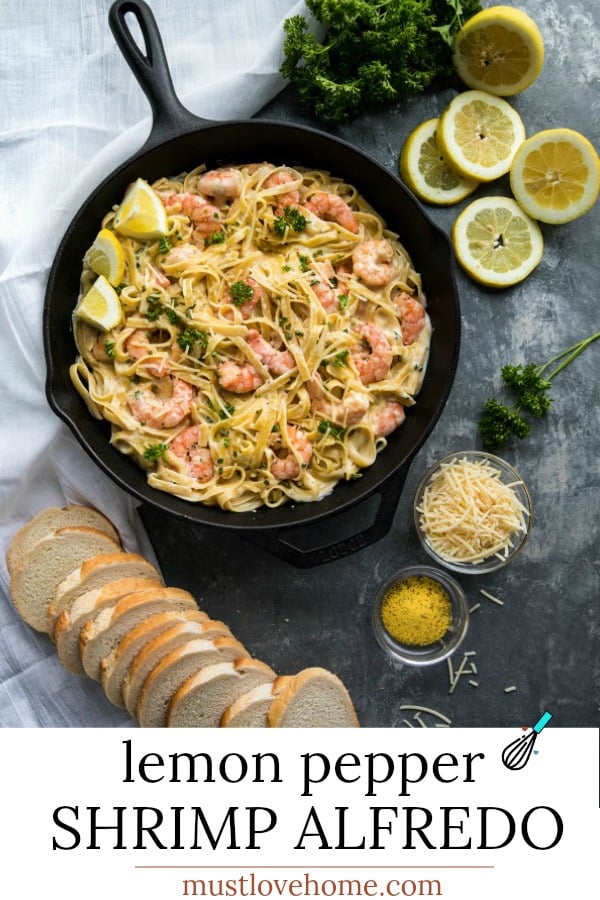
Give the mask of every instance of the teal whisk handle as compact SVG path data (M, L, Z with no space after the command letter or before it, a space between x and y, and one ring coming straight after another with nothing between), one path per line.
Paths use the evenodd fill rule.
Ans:
M531 729L537 734L539 734L552 718L552 714L548 712L544 712L544 713Z

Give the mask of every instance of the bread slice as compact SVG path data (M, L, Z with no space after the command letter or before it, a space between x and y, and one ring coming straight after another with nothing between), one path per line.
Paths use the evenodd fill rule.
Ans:
M174 588L153 588L130 595L119 600L114 607L110 606L100 611L96 617L85 624L81 631L79 646L83 668L86 674L96 681L100 681L102 661L109 655L128 631L153 614L173 609L194 611L197 607L195 599L189 592Z
M101 554L86 560L66 577L58 586L48 611L47 629L49 634L53 634L56 622L61 612L69 607L76 598L110 582L126 578L141 578L162 583L162 577L153 564L137 553L120 552Z
M102 553L116 553L121 550L120 545L103 531L85 526L72 526L58 529L34 544L22 557L11 578L10 587L11 596L16 609L26 623L38 631L47 633L47 623L48 609L57 587L69 573L79 566L85 560Z
M198 610L181 612L170 610L163 613L157 613L133 628L125 635L109 656L102 660L100 680L105 693L110 702L121 707L125 705L122 691L123 683L136 656L155 638L177 625L187 624L190 636L200 637L205 635L203 627L207 619L207 614Z
M136 712L140 727L165 727L167 723L167 715L172 698L182 684L192 675L204 668L225 661L244 658L245 652L243 646L233 638L220 637L212 641L201 638L191 638L162 658L145 680L138 702Z
M162 590L162 582L154 582L148 579L131 577L118 579L89 591L79 597L60 613L57 619L52 636L57 649L58 656L64 667L74 674L85 675L80 652L80 634L85 625L107 607L114 608L119 600L132 594L152 588Z
M162 658L185 642L191 637L201 637L208 640L219 637L233 637L227 626L222 622L211 620L206 620L206 628L202 628L200 634L190 635L189 629L182 627L174 627L168 631L158 635L143 648L138 653L132 662L123 680L122 689L123 700L127 709L132 716L136 716L139 699L146 679Z
M218 727L226 709L241 696L263 683L273 684L276 676L272 669L263 662L253 659L240 659L233 662L216 664L205 668L190 677L175 691L168 710L167 723L168 727Z
M106 517L95 509L86 506L70 505L62 508L56 507L49 507L35 516L16 533L7 552L7 565L10 575L17 568L24 556L33 545L57 529L68 527L77 527L81 526L94 528L105 533L120 545L120 538L116 529Z
M334 674L322 668L315 667L305 669L291 679L271 704L267 717L269 727L288 727L297 728L320 727L335 728L360 727L351 699L341 680Z
M236 699L225 711L221 719L220 726L232 728L267 727L267 715L273 701L288 683L292 680L293 676L278 676L272 684L267 682L259 685Z

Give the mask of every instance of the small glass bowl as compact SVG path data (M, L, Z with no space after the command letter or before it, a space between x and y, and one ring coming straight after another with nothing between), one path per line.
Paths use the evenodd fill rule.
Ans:
M417 487L413 503L413 514L416 531L423 548L436 563L458 574L480 575L498 570L513 560L523 548L529 536L533 520L533 508L531 496L521 477L515 469L502 459L489 453L469 450L450 454L437 462L425 473ZM525 509L525 530L512 536L512 545L505 556L492 555L481 561L473 563L448 560L438 555L429 542L421 526L419 509L425 490L433 476L443 467L458 459L464 459L475 462L486 461L499 471L502 483L511 485L517 498Z
M469 609L465 595L460 585L448 573L429 566L411 566L398 571L385 582L376 595L372 608L371 617L374 634L382 649L395 659L407 665L420 666L430 665L448 658L461 644L467 632L469 621ZM423 646L402 643L391 636L383 624L381 612L382 602L388 590L398 582L412 576L426 576L438 582L448 593L452 606L452 617L450 625L443 637L431 644Z

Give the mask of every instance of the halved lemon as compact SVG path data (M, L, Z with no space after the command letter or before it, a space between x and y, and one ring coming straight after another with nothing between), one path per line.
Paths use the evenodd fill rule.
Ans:
M399 162L400 173L407 186L421 199L429 203L440 205L449 205L460 201L472 193L478 185L478 181L462 177L445 159L439 148L436 137L436 131L439 119L434 117L424 122L412 131L402 149Z
M138 178L127 191L124 198L115 215L113 224L116 231L125 236L140 240L150 240L157 239L166 235L168 228L166 211L159 197L145 180Z
M486 285L496 287L508 287L521 281L529 275L541 260L543 251L543 236L537 223L528 217L513 199L497 196L478 198L467 206L457 217L452 230L452 240L457 259L464 270L475 280Z
M519 115L507 101L482 91L472 90L457 95L444 110L438 124L437 140L443 156L465 177L485 181L496 179L509 171L515 152L525 139L525 128Z
M498 5L481 11L466 22L455 38L453 60L457 73L464 83L471 88L484 90L499 96L511 96L524 90L534 82L542 70L544 58L544 48L542 36L535 22L523 11L506 6Z
M122 323L123 317L121 302L115 290L104 276L100 275L86 294L82 297L75 310L74 315L84 320L93 326L106 332Z
M516 153L511 167L510 180L511 188L518 203L529 216L546 223L561 224L574 220L589 210L597 200L600 189L600 161L592 144L581 133L565 128L557 128L539 132L524 142Z
M110 283L116 286L123 281L125 266L125 257L120 242L114 233L108 229L104 228L99 233L87 253L85 262L96 274L105 276Z

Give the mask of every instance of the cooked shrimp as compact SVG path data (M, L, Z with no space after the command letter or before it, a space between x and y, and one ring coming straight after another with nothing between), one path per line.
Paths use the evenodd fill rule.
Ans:
M397 309L402 332L403 344L409 345L415 342L419 336L426 322L426 315L424 307L413 296L402 290L400 293L393 296L393 301Z
M312 195L310 199L304 204L305 208L321 219L329 221L334 221L352 233L357 234L359 230L358 222L354 213L343 199L336 194L325 192L319 192Z
M373 240L363 242L356 247L352 255L354 273L366 285L374 287L380 287L390 282L395 275L395 268L393 264L393 249L388 240Z
M295 426L289 426L287 430L289 446L281 446L281 437L279 434L274 440L281 447L275 451L276 457L271 466L271 473L279 480L296 479L300 474L302 468L307 466L311 459L313 450L312 445L306 434L302 429Z
M169 278L162 272L154 264L150 263L149 267L152 273L154 283L163 288L168 288L171 283Z
M286 169L282 169L274 172L264 181L264 188L276 187L296 181L296 179L292 172ZM297 206L300 202L300 192L295 188L294 190L276 195L276 199L279 213L285 208L289 206Z
M141 329L136 329L127 340L125 346L127 352L135 361L140 361L140 365L152 375L158 378L162 378L169 374L170 368L168 360L162 357L153 359L151 356L151 345L148 333Z
M94 359L101 362L111 362L111 357L107 351L107 345L112 344L108 333L99 332L92 346L91 352Z
M190 476L203 483L211 479L214 473L214 468L211 453L208 447L199 445L199 426L192 425L180 433L171 443L169 448L174 455L184 461L186 470Z
M172 377L172 395L167 398L162 398L154 393L151 386L136 390L126 399L132 413L138 421L152 428L169 428L180 424L186 416L190 413L195 394L194 388L186 382L176 377Z
M282 375L291 370L297 365L294 357L290 351L286 350L277 350L257 331L253 329L248 332L246 340L251 350L255 353L270 372L277 376Z
M363 419L369 408L370 403L367 395L351 389L342 400L335 400L325 394L321 377L317 372L307 384L307 389L312 402L313 409L318 412L325 418L339 425L346 426L355 425Z
M250 297L240 303L234 296L230 286L225 287L223 298L225 303L230 303L236 306L239 310L243 319L249 318L258 302L266 296L266 292L251 276L239 282L235 282L232 284L239 284L248 286L252 289L252 293Z
M231 360L227 360L218 366L218 379L221 387L233 393L241 394L250 392L256 389L263 383L263 379L253 366L249 363L238 364Z
M201 253L198 247L187 244L184 244L174 247L166 254L162 261L163 268L172 268L178 273L195 264L201 261L202 257Z
M179 206L182 213L188 217L195 226L193 238L199 242L204 242L204 238L216 231L221 231L220 213L217 207L210 203L202 196L198 194L182 193L160 194L161 199L168 212L175 212Z
M320 262L313 262L312 268L319 280L310 286L326 311L331 312L339 308L340 297L345 296L349 274L346 268L340 266L336 272L330 260L324 260Z
M358 330L362 336L363 341L352 348L351 353L361 380L365 384L370 384L384 379L390 371L393 355L392 348L388 339L383 331L378 326L371 323L360 323Z
M383 407L375 412L374 419L374 431L377 436L387 436L403 423L405 419L405 410L403 405L397 400L388 400Z
M219 168L205 173L199 178L198 187L201 193L212 198L218 203L222 203L228 200L232 200L236 198L240 195L242 186L242 176L240 170L233 168Z

